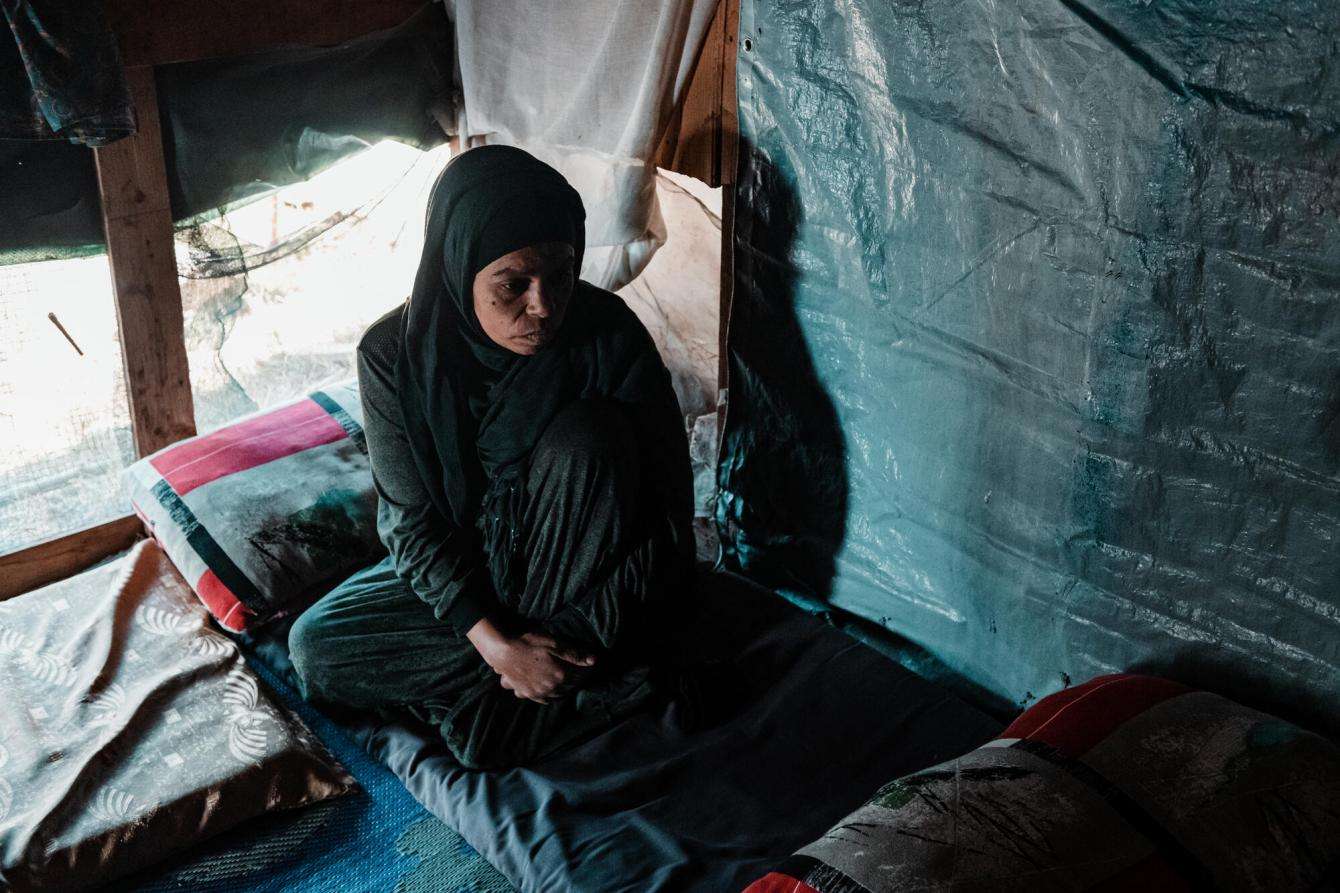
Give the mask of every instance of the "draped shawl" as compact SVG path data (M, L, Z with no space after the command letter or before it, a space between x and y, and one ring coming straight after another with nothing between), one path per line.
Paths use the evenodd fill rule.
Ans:
M584 247L584 211L581 199L557 171L520 149L488 145L465 152L449 164L435 182L428 205L424 249L404 315L395 371L410 453L441 517L462 527L473 527L487 484L497 473L525 459L552 418L573 400L605 397L631 405L643 419L643 460L656 466L646 475L660 489L673 522L687 522L691 496L686 440L668 373L644 327L619 297L577 279L561 326L554 339L532 356L517 355L496 344L484 333L474 312L472 287L476 272L509 251L549 241L571 241L579 271Z

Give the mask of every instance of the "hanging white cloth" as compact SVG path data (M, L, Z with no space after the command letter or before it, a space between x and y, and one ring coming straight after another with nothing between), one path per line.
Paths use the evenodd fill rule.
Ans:
M614 291L635 278L666 238L656 195L654 165L650 160L686 88L718 0L584 0L580 3L540 3L533 0L445 0L456 24L457 61L461 92L457 124L463 147L495 142L521 146L559 169L580 193L587 209L587 246L581 278Z

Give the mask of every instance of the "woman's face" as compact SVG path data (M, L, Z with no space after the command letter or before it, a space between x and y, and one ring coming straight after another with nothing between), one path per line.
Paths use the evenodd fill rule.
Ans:
M533 355L551 341L561 326L575 284L574 253L572 244L555 242L522 248L498 258L478 272L473 282L473 297L475 313L484 332L498 345L519 355Z

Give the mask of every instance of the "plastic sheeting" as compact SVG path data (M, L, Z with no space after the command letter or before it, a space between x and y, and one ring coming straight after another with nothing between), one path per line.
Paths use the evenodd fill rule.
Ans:
M657 172L657 195L666 223L666 242L635 280L617 292L646 326L669 370L681 412L689 419L716 410L718 372L722 189L708 187L692 178L670 172ZM715 451L712 447L710 471L715 469Z
M581 278L615 291L634 279L667 237L656 196L653 155L687 83L719 0L589 0L581 4L541 4L526 0L448 0L455 20L461 93L458 129L466 145L499 142L521 146L559 169L582 195L587 209L587 244Z
M435 116L450 111L451 26L439 4L430 3L403 24L329 48L286 49L240 57L164 66L157 76L174 219L178 219L270 192L277 187L303 181L341 160L390 137L420 150L442 144L446 137Z
M136 126L132 100L126 83L116 38L108 27L102 0L71 3L66 0L10 0L0 3L0 17L6 21L8 34L0 35L0 139L66 139L82 145L101 146L134 132Z
M973 684L1019 705L1098 673L1133 668L1162 672L1337 731L1340 688L1340 19L1326 0L1132 3L1109 0L965 4L855 0L818 4L741 0L739 83L742 159L736 209L736 289L730 327L730 393L719 484L725 556L811 608L867 618L914 641Z
M450 24L440 5L430 2L402 25L329 48L284 49L238 57L159 66L156 79L173 218L184 223L302 180L388 137L423 150L444 142L446 137L435 116L449 111L452 48ZM66 143L0 140L0 263L28 262L105 251L92 150Z

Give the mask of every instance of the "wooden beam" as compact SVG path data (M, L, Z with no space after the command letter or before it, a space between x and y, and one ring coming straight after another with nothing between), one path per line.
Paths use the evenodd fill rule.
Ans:
M720 0L686 89L655 155L657 166L697 178L711 186L721 186L733 177L733 166L728 155L735 125L735 53L739 0Z
M107 0L107 19L119 42L125 66L157 65L248 54L289 46L331 46L402 23L425 5L426 0L234 0L206 3L195 0Z
M127 548L145 535L141 520L133 514L75 533L49 540L0 557L0 600L5 600L67 577L87 568L108 556Z
M722 23L722 34L724 58L721 68L720 115L718 127L720 136L719 175L722 188L721 267L719 308L717 454L719 460L727 405L729 401L729 364L728 337L733 301L735 208L739 143L739 130L736 86L739 18L739 0L721 0L725 10Z
M182 305L174 253L173 230L152 68L131 68L126 71L135 105L139 131L135 135L94 150L108 253L112 275L135 446L140 457L196 433L184 335Z
M719 158L720 183L724 186L736 183L738 157L739 133L737 94L737 75L739 16L739 0L721 0L725 10L722 24L723 60L720 71L721 80L719 125L721 152Z

